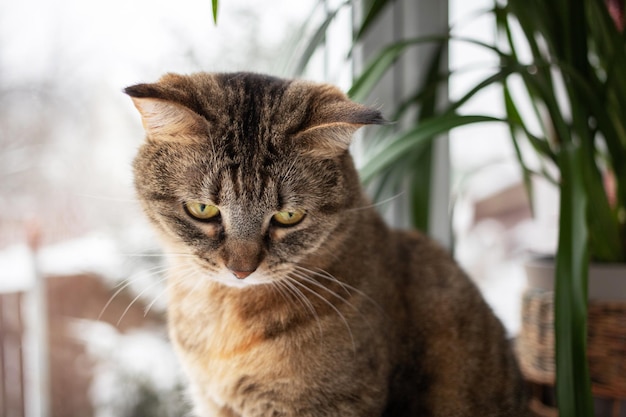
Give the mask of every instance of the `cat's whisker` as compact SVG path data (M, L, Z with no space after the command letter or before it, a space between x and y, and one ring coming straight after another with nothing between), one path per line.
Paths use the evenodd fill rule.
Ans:
M278 281L278 283L282 284L287 292L294 298L294 304L297 300L303 308L304 307L307 310L313 315L317 317L317 313L312 303L306 298L302 292L292 285L289 280L285 281Z
M307 296L294 285L297 281L287 275L285 280L278 281L279 283L284 284L284 288L290 293L294 296L295 300L299 301L304 308L309 311L316 321L319 331L321 338L323 333L320 317L311 301L306 297Z
M314 253L319 256L325 257L329 257L333 259L338 262L341 262L341 259L334 248L330 248L325 245L322 244L314 249ZM282 261L285 262L291 262L290 260L286 259Z
M120 255L127 257L131 257L148 258L152 257L163 258L170 258L168 257L177 258L195 258L196 256L192 254L186 253L160 252L158 253L123 253Z
M193 277L195 279L195 283L191 290L189 294L192 294L198 290L198 289L204 281L204 277L200 276L200 272L196 270L193 266L194 265L190 265L188 271L189 275Z
M372 324L359 308L358 308L347 299L341 296L319 282L310 277L300 273L295 273L296 276L304 281L316 286L317 287L325 290L333 296L344 302L344 303L360 316L361 316L370 329L370 330L374 330ZM341 284L338 280L334 279L332 280L340 284ZM351 297L352 295L350 292L349 294Z
M324 270L320 268L316 268L318 272L302 266L303 265L296 265L295 267L299 270L303 272L309 273L315 276L334 282L339 285L347 292L351 295L350 291L354 292L362 297L368 301L380 311L383 315L387 316L387 315L383 308L370 296L358 288L346 283L341 281L337 278L331 274Z
M109 201L116 202L133 203L137 203L139 200L135 198L125 198L113 197L84 193L75 193L73 194L77 197L87 198L95 200Z
M362 291L352 286L342 282L329 273L323 270L318 268L321 272L319 273L303 267L300 267L301 270L313 274L318 277L326 279L336 283L344 289L349 294L350 298L354 295L347 290L351 289L357 294L362 296L365 300L370 302L386 317L388 316L378 304L378 303ZM348 300L344 298L319 282L313 279L313 277L302 275L298 275L301 279L327 291L342 301L363 318L370 330L374 332L374 327L371 322L362 311Z
M143 280L148 280L161 275L165 273L172 267L168 265L158 265L135 273L130 277L130 281L133 283Z
M97 321L101 320L105 312L110 305L117 296L125 289L132 284L133 281L129 280L125 283L126 284L121 285L114 293L105 304L97 317Z
M353 351L356 355L356 344L354 338L353 333L347 319L339 309L333 304L325 298L313 290L297 280L292 277L287 277L290 278L290 282L306 290L326 304L335 311L335 312L343 322L348 332L351 342L353 349Z
M139 281L162 273L168 270L168 267L156 266L132 275L129 279L123 280L113 288L118 288L117 289L105 304L98 315L97 320L101 320L105 312L117 296L127 288L134 283Z
M188 297L192 296L205 281L205 277L203 277L195 264L190 262L190 263L184 265L185 268L178 272L181 272L188 276L185 278L196 280L193 286L187 293L184 297L181 303L186 303L188 298ZM175 285L182 285L182 281L177 281Z
M167 287L166 287L144 308L144 318L147 317L147 316L152 308L161 296L162 297L166 292L167 294ZM167 279L167 277L163 277L159 282L160 283L164 283Z
M137 301L147 291L152 288L162 283L163 282L162 278L161 280L158 280L142 290L138 295L134 297L132 301L127 306L118 320L115 326L119 326L121 322L130 309Z
M130 284L138 281L142 279L150 279L156 276L161 276L161 278L155 281L147 287L142 290L129 304L124 311L121 316L118 320L117 325L118 325L124 317L135 302L147 291L152 288L165 282L167 278L166 273L171 269L171 265L160 265L148 269L139 273L134 275L139 275L138 277L132 280ZM144 317L148 314L145 312Z
M288 291L285 287L285 283L281 281L272 281L270 284L274 290L280 294L287 304L293 306L294 310L298 311L302 306L302 304L298 305L294 299L293 294Z
M405 194L405 192L404 191L396 194L390 197L372 204L364 206L356 207L344 210L347 212L355 211L359 211L368 209L373 208L387 204L399 198Z
M278 293L285 302L285 303L290 304L295 306L292 301L288 298L283 289L280 285L280 281L271 281L269 284L273 292Z
M352 298L353 294L348 291L350 290L359 295L366 301L371 303L374 307L378 309L384 317L388 318L388 316L379 304L361 290L348 284L343 283L329 273L323 270L318 268L321 272L316 274L316 272L303 267L301 269L317 276L334 282L343 287ZM362 317L364 321L372 332L375 332L374 327L368 318L362 311L347 300L341 297L340 297L322 284L312 278L314 277L307 276L308 280L312 280L318 285L325 289L343 301L357 313Z
M282 176L282 180L285 181L289 180L291 176L295 170L295 168L298 162L298 158L294 158L291 162L290 166L287 169Z
M358 310L355 306L351 304L349 300L343 297L334 291L315 280L311 277L303 273L297 271L293 271L292 274L306 282L307 282L327 292L336 298L342 301L347 305L353 309L358 312ZM350 297L353 294L348 293Z
M182 279L175 280L173 284L175 286L182 287L184 282L194 282L193 287L185 290L186 294L181 303L183 303L198 290L203 283L206 283L212 279L208 276L212 271L208 271L201 267L195 262L192 261L198 258L193 255L189 257L193 260L183 259L184 263L180 263L177 265L176 274L183 277Z
M196 265L191 262L180 265L176 270L177 274L181 274L187 277L190 275L196 275L198 274ZM186 302L188 297L192 295L198 288L202 281L202 277L198 277L193 287L187 293L184 297L182 303ZM169 282L172 288L182 287L185 280L174 280ZM167 286L163 292L156 297L161 297L161 296L168 291ZM157 300L153 300L154 303Z
M308 268L296 264L294 265L295 269L303 273L307 274L311 274L319 277L324 278L332 282L334 282L341 286L348 296L352 295L349 290L355 287L349 288L349 286L327 272L322 270L319 272L314 271Z

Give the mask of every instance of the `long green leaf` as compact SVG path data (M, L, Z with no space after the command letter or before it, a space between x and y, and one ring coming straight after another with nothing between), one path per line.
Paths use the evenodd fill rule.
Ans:
M556 143L552 146L557 148L563 143L569 143L572 141L570 128L566 120L563 112L558 103L558 94L552 77L550 65L543 63L532 66L536 72L523 71L519 73L532 100L545 106L546 113L538 113L539 120L546 125L544 128L545 133L552 136L552 140Z
M412 168L410 177L408 178L409 182L411 221L413 227L419 230L430 232L429 228L430 224L430 208L432 183L433 145L433 140L424 144L416 155L411 155Z
M523 121L517 108L513 101L508 87L505 84L503 90L504 95L505 109L506 111L509 129L517 159L522 171L522 176L527 196L531 210L534 215L534 196L531 175L526 163L521 152L518 136L520 131L525 132L526 130ZM524 125L524 128L519 127Z
M402 134L397 138L392 140L385 146L379 146L368 159L364 166L360 170L362 179L365 183L369 183L378 174L397 161L400 157L404 155L410 150L425 146L429 142L433 140L436 136L449 131L454 128L475 123L490 122L503 122L504 120L495 117L474 115L460 115L452 114L445 117L439 117L426 120L414 128Z
M504 82L511 74L525 70L526 66L514 65L516 66L511 65L505 66L498 72L489 76L474 86L451 106L447 111L453 111L459 108L477 94L481 92L490 85Z
M219 0L212 0L212 14L214 22L214 24L217 24L218 12L218 6Z
M382 49L368 64L362 73L354 82L347 94L355 101L363 101L386 72L400 57L408 48L419 45L431 43L443 43L450 41L461 42L479 46L495 53L502 59L506 59L508 55L492 45L478 40L460 37L453 37L446 35L429 35L395 42Z
M625 261L626 251L620 233L618 214L611 209L600 172L596 160L597 150L588 130L586 122L585 124L576 128L577 133L590 135L582 138L581 143L583 148L584 162L580 167L585 173L586 186L589 193L589 198L595 203L589 207L589 218L588 222L592 241L592 255L596 261L606 261L621 262ZM569 65L562 63L559 68L571 79L569 88L579 99L579 112L584 114L588 110L594 115L599 128L602 132L611 157L616 175L626 175L626 148L621 146L615 127L590 85L582 75Z
M558 162L555 152L551 149L546 138L539 138L532 134L528 128L525 121L517 107L513 98L510 87L505 83L503 85L505 108L511 131L514 141L517 137L519 131L521 131L534 150L540 157L545 158L557 164ZM525 167L527 165L521 164Z
M559 404L559 415L565 417L593 417L593 408L586 352L587 340L587 288L589 255L587 226L586 221L588 201L583 178L579 168L584 159L581 148L567 145L563 148L560 165L563 177L561 188L561 205L559 226L559 242L556 263L555 319L557 381L556 385Z
M346 1L338 6L336 9L328 13L321 25L317 29L309 41L305 49L300 56L296 67L294 71L295 75L298 76L302 75L308 64L311 58L318 48L323 45L326 39L326 31L341 9L350 4L350 2Z
M626 67L626 31L620 34L603 1L589 1L587 6L590 23L589 27L590 41L600 66L605 72L605 81L601 83L597 76L593 79L594 84L591 88L597 103L590 104L590 110L598 120L598 127L606 141L609 150L611 166L617 179L617 192L618 206L626 208L626 84L626 78L624 74ZM623 241L626 246L626 226L621 226L625 229ZM626 247L624 251L626 257Z
M622 110L626 109L626 97L622 94L626 92L626 77L623 76L623 69L626 68L626 55L625 44L623 36L618 30L610 15L605 3L601 1L588 1L587 7L590 24L589 23L590 48L594 49L594 56L600 61L599 63L606 74L606 81L597 85L603 89L602 96L606 97L611 96L616 100L617 108Z
M412 168L409 177L409 196L411 217L413 227L430 233L430 210L432 197L433 177L433 156L434 148L431 141L419 153L413 152L408 153ZM418 85L423 86L434 85L440 88L440 70L443 65L442 61L446 47L446 43L441 43L436 46L427 63L423 79L418 81ZM438 105L438 96L439 88L435 88L431 94L423 95L416 121L419 124L436 114Z
M538 0L532 0L532 6L521 0L510 0L504 8L500 8L496 14L496 22L500 30L505 36L511 55L509 61L504 61L503 65L512 65L516 66L522 64L517 53L518 48L513 36L510 21L513 17L517 19L524 33L525 44L531 50L532 62L526 65L527 70L519 72L529 95L534 112L546 136L552 139L557 147L559 142L570 140L569 130L558 102L554 77L551 65L544 55L545 43L560 49L560 37L554 34L555 26L560 26L559 20L562 16L553 16L554 22L550 25L546 19L552 19L551 14L554 10L554 2L546 2ZM539 105L546 106L547 114L539 109ZM544 43L537 38L539 34L543 35Z
M355 101L364 101L371 91L373 87L377 84L386 72L399 58L404 52L409 47L428 42L441 41L448 37L434 36L423 37L396 42L386 47L376 56L370 62L363 72L354 82L347 94Z
M385 9L386 7L394 2L394 0L371 0L367 11L363 20L354 37L354 42L361 40L362 38L367 32L375 21L377 21L381 14Z
M401 189L403 181L405 180L404 173L410 168L409 161L405 160L400 160L394 167L380 172L373 181L369 184L368 188L373 191L373 199L378 203L385 201L391 200L403 192Z
M503 7L497 6L495 9L496 23L498 30L498 35L503 36L510 51L510 60L504 62L504 65L517 65L517 62L521 64L521 60L518 58L516 41L514 41L509 16L510 11L508 7ZM540 111L538 106L541 104L541 100L537 100L533 99L534 93L533 89L528 89L527 91L534 114L535 118L539 121L545 120L544 114ZM539 123L543 133L544 137L548 138L551 132L549 130L553 126L546 126L546 123ZM531 48L534 52L535 43L531 42ZM529 67L524 67L525 71L527 71Z

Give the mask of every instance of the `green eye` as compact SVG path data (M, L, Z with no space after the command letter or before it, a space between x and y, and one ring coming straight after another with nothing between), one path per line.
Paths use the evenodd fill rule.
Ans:
M196 202L186 202L184 206L188 214L192 217L198 220L208 220L214 218L220 214L219 208L217 206Z
M273 220L280 225L285 226L292 226L297 224L302 221L306 213L302 210L286 211L280 211L274 214Z

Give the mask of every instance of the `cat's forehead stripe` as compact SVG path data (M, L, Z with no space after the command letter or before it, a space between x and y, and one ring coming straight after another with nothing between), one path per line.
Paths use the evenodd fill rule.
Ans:
M224 109L231 120L231 125L236 126L242 136L256 137L260 134L269 133L272 124L276 122L276 116L282 116L278 110L281 106L284 95L291 82L271 77L251 74L244 76L222 76L221 83L231 93L226 96L226 105Z
M285 96L291 82L271 77L246 74L246 76L238 75L226 75L218 76L218 82L227 92L224 97L225 101L221 109L225 114L228 125L223 127L224 133L218 137L219 147L222 151L222 171L220 192L231 191L236 195L244 194L260 198L265 190L269 189L272 181L272 167L279 154L285 154L285 142L279 144L281 137L281 118L289 118L282 109Z

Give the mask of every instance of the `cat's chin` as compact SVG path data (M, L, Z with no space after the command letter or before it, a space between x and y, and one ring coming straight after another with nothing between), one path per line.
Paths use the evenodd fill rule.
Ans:
M212 281L228 287L237 288L248 288L254 286L270 284L273 280L261 271L257 271L243 279L240 279L234 276L231 272L226 270L218 273L212 273L207 277Z

